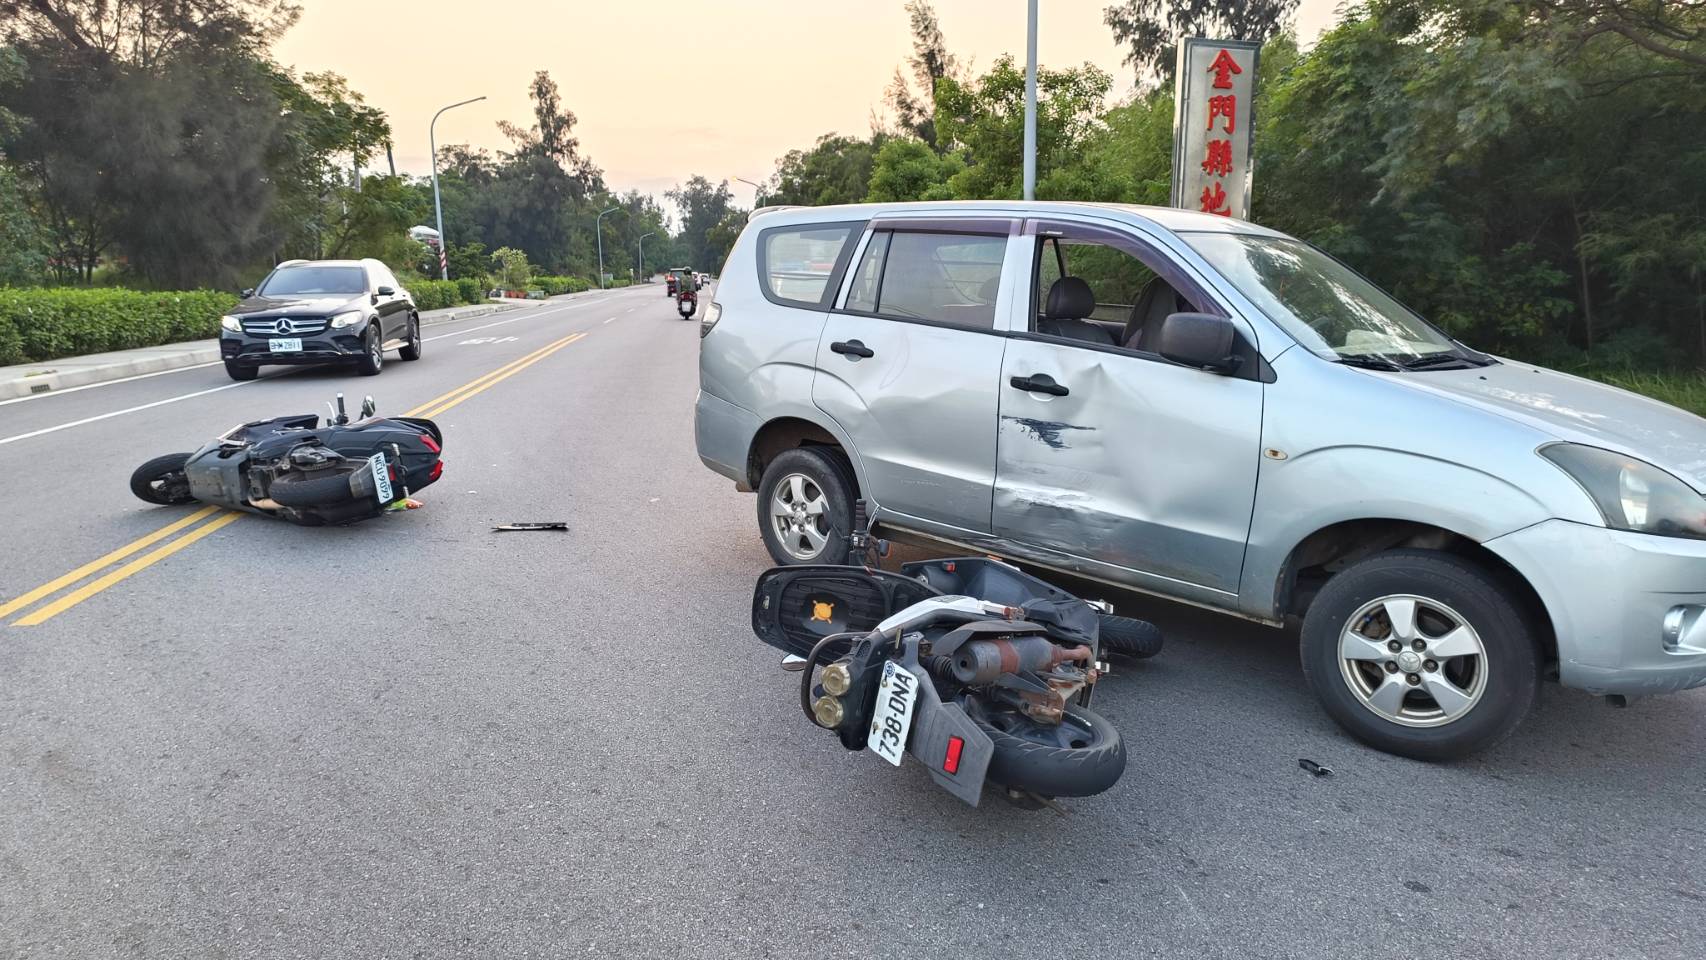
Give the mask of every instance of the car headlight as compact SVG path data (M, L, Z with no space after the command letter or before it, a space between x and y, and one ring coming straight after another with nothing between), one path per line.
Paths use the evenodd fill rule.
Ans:
M333 328L342 328L361 324L365 319L365 315L358 310L337 315L331 318L329 326Z
M1706 539L1706 498L1685 483L1664 470L1632 457L1591 446L1569 443L1553 443L1538 452L1574 479L1595 503L1610 528L1667 536Z
M237 317L227 315L221 317L220 324L223 330L234 332L242 332L241 324Z

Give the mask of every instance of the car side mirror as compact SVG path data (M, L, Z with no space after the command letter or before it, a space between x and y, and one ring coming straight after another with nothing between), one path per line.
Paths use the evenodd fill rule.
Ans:
M248 298L254 295L254 288L245 288L240 291L240 297L244 298Z
M1156 343L1156 352L1166 359L1181 364L1223 373L1235 372L1242 359L1234 353L1236 335L1234 326L1230 319L1209 314L1182 312L1168 315L1163 321Z
M382 285L377 288L376 293L380 296L393 296L396 292L394 288Z

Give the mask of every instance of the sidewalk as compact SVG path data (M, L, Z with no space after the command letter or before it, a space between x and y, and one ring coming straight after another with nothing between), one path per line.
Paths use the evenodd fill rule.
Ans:
M129 350L95 354L0 368L0 401L129 377L220 361L218 341L211 339ZM422 325L426 326L473 318L530 305L536 306L546 301L506 300L420 312Z

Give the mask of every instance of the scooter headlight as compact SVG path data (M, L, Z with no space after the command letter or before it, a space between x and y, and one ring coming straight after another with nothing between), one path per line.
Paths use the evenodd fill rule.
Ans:
M242 332L241 322L236 317L227 315L221 317L220 324L223 330L231 332Z
M1685 538L1706 539L1706 498L1668 472L1638 459L1599 448L1571 443L1556 443L1543 448L1538 452L1572 477L1595 502L1608 527L1635 532Z
M365 319L364 314L359 311L353 311L340 314L331 318L330 327L335 329L344 328L361 324Z

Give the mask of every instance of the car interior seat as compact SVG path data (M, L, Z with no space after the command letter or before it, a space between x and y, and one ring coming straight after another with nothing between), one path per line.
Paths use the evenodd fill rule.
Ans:
M1065 276L1056 280L1051 286L1045 302L1044 316L1037 321L1038 332L1054 336L1110 346L1115 345L1114 337L1102 326L1088 319L1096 307L1094 294L1088 283L1079 277Z
M1128 349L1155 352L1155 344L1163 322L1167 316L1179 312L1188 312L1195 309L1165 280L1157 275L1146 284L1133 307L1120 339L1121 344Z

